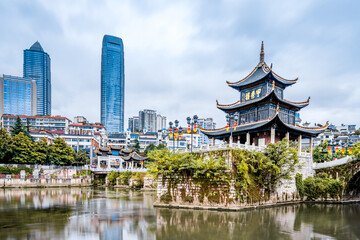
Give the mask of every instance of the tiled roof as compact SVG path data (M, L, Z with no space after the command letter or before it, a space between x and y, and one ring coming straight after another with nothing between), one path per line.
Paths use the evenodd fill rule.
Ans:
M328 127L328 122L325 126L316 128L307 128L296 125L296 126L285 123L281 120L277 112L273 117L266 120L250 123L245 124L237 126L235 131L235 127L230 127L228 131L226 127L218 129L206 129L200 128L201 132L210 137L221 138L228 137L232 134L233 136L243 134L249 131L267 127L272 125L276 122L277 128L289 129L304 135L311 136L316 136L324 131Z
M271 81L274 80L280 83L286 87L291 85L295 83L298 79L293 80L289 80L281 77L272 71L272 69L267 66L265 62L263 62L256 66L250 74L244 78L236 82L232 83L227 81L227 84L231 87L238 89L259 81L263 79L268 78L270 82Z
M268 100L276 98L276 103L279 102L291 107L295 108L298 110L309 105L310 96L306 102L293 102L283 99L280 98L276 93L274 89L268 93L264 96L256 99L244 102L238 101L232 104L224 105L220 104L216 101L217 107L218 108L226 112L241 108Z

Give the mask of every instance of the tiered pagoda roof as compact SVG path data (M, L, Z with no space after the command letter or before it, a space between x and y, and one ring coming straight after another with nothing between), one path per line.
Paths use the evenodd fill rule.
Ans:
M275 104L280 103L280 106L297 111L309 105L310 97L309 97L307 101L303 102L293 102L283 99L280 98L276 93L274 88L269 92L265 95L265 96L251 100L243 102L239 101L235 102L236 103L226 105L220 104L216 100L217 108L227 113L235 112L236 111L250 107L263 104L265 102L273 103Z
M227 84L231 87L235 89L240 90L245 87L252 86L250 85L255 85L260 82L265 81L271 82L275 81L276 85L284 88L288 86L290 86L297 82L298 78L297 78L293 80L289 80L279 76L272 70L272 64L269 68L268 66L264 61L264 49L263 44L262 42L260 57L260 61L259 63L248 76L236 82L231 83L227 81Z
M299 125L295 125L288 124L283 122L279 116L278 110L274 116L265 120L245 124L234 127L228 127L230 128L225 127L218 129L206 129L199 127L199 128L206 136L213 137L221 139L225 137L229 137L230 135L235 136L239 133L244 132L255 130L265 129L269 129L275 125L279 128L285 129L291 132L295 132L304 136L316 136L325 130L329 124L328 125L328 121L324 126L315 128L305 127Z

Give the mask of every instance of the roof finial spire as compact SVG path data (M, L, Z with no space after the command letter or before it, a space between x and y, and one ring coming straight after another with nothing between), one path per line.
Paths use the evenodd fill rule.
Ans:
M260 59L260 63L263 63L264 61L264 47L263 42L262 40L261 48Z

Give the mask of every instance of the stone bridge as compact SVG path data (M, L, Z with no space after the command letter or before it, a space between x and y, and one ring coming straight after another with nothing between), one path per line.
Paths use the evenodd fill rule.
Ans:
M346 157L339 159L333 161L320 163L313 163L313 169L318 173L324 172L333 177L338 178L345 182L346 186L345 187L345 197L360 197L360 159L357 159L352 156L346 156Z

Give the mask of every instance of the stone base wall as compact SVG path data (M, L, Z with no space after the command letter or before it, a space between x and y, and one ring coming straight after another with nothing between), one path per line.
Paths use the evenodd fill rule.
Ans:
M295 180L295 175L298 173L302 174L304 179L308 177L313 176L311 163L312 165L312 159L309 157L302 156L298 156L299 162L299 166L292 175L290 180L283 180L279 183L277 187L276 192L278 195L288 194L286 195L290 196L297 192Z
M297 196L296 189L292 186L281 191L278 189L269 195L263 193L261 201L253 200L244 196L238 196L235 187L235 182L233 179L229 184L225 182L206 186L206 192L204 192L204 187L201 187L201 184L195 183L190 179L186 182L179 183L175 186L169 186L169 181L159 178L157 182L157 196L155 205L168 204L172 206L179 206L190 205L193 207L218 207L239 208L252 206L267 205L298 201L301 199ZM171 198L168 197L170 192Z
M90 186L92 183L91 179L0 179L0 187L51 187L70 186Z
M157 187L157 181L152 177L144 177L144 184L143 188L146 189L156 189Z

